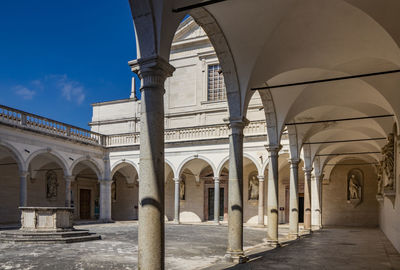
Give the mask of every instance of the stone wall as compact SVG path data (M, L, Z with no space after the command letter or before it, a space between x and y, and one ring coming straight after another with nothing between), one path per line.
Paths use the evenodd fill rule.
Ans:
M19 205L19 198L20 182L18 170L18 166L14 163L13 165L1 166L0 181L1 185L0 192L0 224L9 223L18 223L20 220L20 213L18 209ZM11 160L11 162L16 162Z
M118 220L134 220L138 219L138 187L137 183L130 183L129 185L124 177L118 177L116 180L115 190L116 194L115 198L112 198L112 219L117 221Z
M347 226L378 226L379 205L376 199L377 183L377 177L375 169L370 165L357 166L349 165L341 165L336 167L332 170L329 182L322 185L322 225ZM364 176L364 181L362 194L362 202L356 206L348 202L347 197L348 186L347 185L349 171L354 168L356 168L361 170ZM365 161L359 160L354 160L347 162L349 163L356 164L365 163Z

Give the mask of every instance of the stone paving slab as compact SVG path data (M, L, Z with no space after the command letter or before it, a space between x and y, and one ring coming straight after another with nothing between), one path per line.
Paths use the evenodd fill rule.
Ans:
M251 251L249 255L250 261L245 264L238 265L220 264L206 269L210 270L219 269L240 270L249 269L253 270L270 269L321 269L325 270L350 269L372 269L370 270L400 269L400 255L381 231L377 228L329 228L315 232L311 235L288 243L282 247L271 250L260 249Z
M0 243L0 269L38 269L42 270L53 269L126 269L136 269L137 261L137 231L138 227L136 222L119 222L110 224L99 224L74 226L78 229L87 229L102 236L103 240L82 243L62 244L14 244ZM227 242L227 228L224 224L219 226L213 225L176 225L166 224L166 269L199 269L221 260L225 254ZM256 228L244 227L244 238L245 246L249 247L260 244L265 240L266 234L265 228Z

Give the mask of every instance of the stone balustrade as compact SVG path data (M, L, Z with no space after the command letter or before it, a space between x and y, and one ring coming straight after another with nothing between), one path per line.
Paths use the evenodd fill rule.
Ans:
M2 105L0 105L0 123L8 124L12 126L41 132L52 135L58 136L65 137L72 140L83 142L91 144L102 144L104 135L99 134L94 132L76 127L60 122L36 115Z
M67 124L29 113L2 105L0 105L0 124L4 124L25 129L36 131L47 134L64 137L76 141L107 147L112 147L132 145L138 145L140 142L140 132L108 135L102 135L98 133L72 126ZM220 124L216 125L209 125L190 127L167 129L165 131L165 142L171 142L193 141L228 138L229 134L229 127L225 124ZM252 121L244 128L244 136L266 136L267 132L266 121Z

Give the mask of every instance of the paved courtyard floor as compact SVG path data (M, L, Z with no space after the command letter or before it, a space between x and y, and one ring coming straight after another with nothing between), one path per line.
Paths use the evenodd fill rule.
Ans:
M108 224L99 224L74 226L78 229L86 229L102 235L102 240L87 242L67 244L16 244L0 243L0 269L38 269L42 270L55 269L136 269L137 261L137 233L138 227L136 222L119 222ZM227 225L218 226L202 224L194 225L178 225L166 224L166 269L200 269L222 259L226 251L227 239ZM244 232L244 245L248 247L260 244L266 239L266 229L245 227Z
M281 248L271 249L265 245L266 228L245 227L244 232L245 249L250 258L250 262L236 266L225 263L223 259L226 250L227 238L227 229L226 225L217 226L204 224L188 225L178 225L166 224L166 269L205 269L280 269L400 269L400 256L394 248L379 229L347 228L328 228L292 242L287 242ZM0 243L0 269L131 269L135 269L137 264L137 222L118 222L111 224L98 224L75 226L79 229L87 229L102 235L103 240L82 243L45 245L31 244L14 244ZM282 241L287 232L287 226L280 226L280 236Z

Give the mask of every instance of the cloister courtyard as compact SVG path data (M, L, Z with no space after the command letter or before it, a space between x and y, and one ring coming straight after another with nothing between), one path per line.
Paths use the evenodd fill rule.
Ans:
M267 264L269 269L400 269L400 256L381 231L377 228L361 228L343 227L327 228L302 237L294 241L287 241L286 236L289 226L283 225L279 226L281 247L273 249L266 244L266 229L248 225L244 229L244 249L249 257L250 263L235 265L225 262L227 230L226 223L218 226L207 223L201 224L183 224L179 225L171 224L166 224L166 269L206 269L210 270L221 269L266 269ZM137 269L137 233L138 227L136 221L128 221L105 224L76 225L76 229L88 229L101 235L103 240L68 244L36 244L0 243L0 269L127 269ZM10 230L3 226L2 232Z

